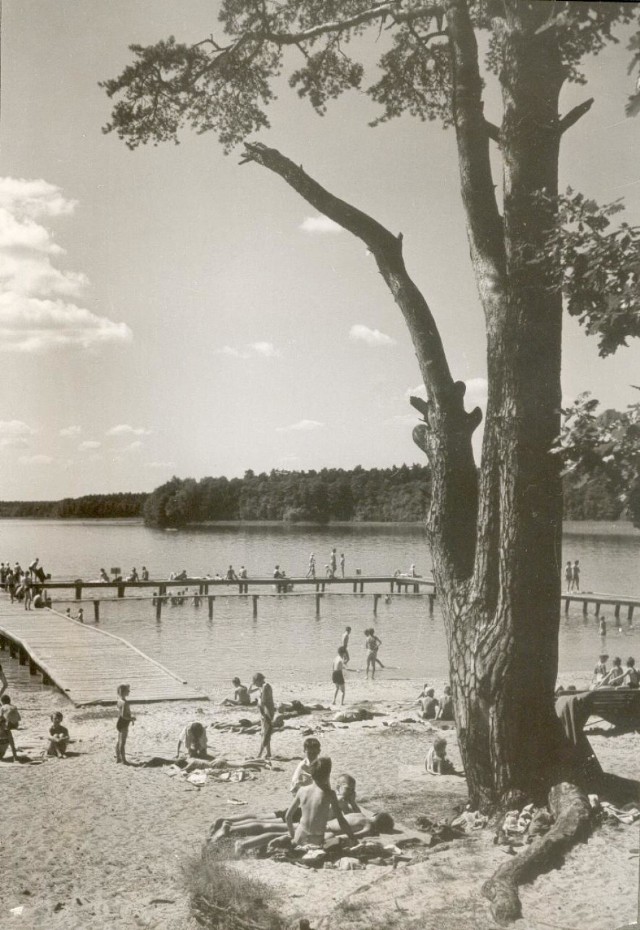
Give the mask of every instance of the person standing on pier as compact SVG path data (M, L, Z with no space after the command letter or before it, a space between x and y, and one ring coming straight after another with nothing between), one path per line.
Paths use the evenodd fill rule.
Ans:
M238 578L241 582L239 588L239 594L248 594L248 585L246 582L247 576L247 571L244 565L240 567L238 574Z
M572 589L577 592L581 591L580 590L580 571L579 560L575 560L572 570Z
M145 582L149 581L149 573L148 569L144 566L143 565L141 572L141 579L144 583Z
M116 758L116 763L128 764L125 752L129 726L135 722L135 716L132 715L129 701L130 687L128 684L120 684L117 689L118 698L117 703L118 716L116 724L117 733Z
M309 562L308 569L306 575L307 578L316 578L316 571L315 556L313 552L309 555Z
M565 576L567 594L571 592L573 584L573 574L571 561L567 561L565 569Z
M340 556L340 564L341 574L344 579L345 576L345 555L343 551Z
M337 570L337 551L335 547L331 549L330 559L330 564L329 562L330 569L330 573L331 571L330 577L335 577Z
M266 681L265 676L261 673L256 673L253 677L253 686L251 690L255 690L259 691L258 706L261 718L261 723L262 735L260 747L257 758L261 758L264 751L266 760L271 758L271 739L275 714L275 707L272 689L271 685Z

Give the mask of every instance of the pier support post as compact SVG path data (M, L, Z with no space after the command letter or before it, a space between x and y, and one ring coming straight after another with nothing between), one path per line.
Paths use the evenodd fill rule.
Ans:
M632 622L634 610L634 605L630 604L628 607L627 616L627 620Z
M14 643L10 641L9 646L10 657L15 658L17 654L17 647Z
M395 584L394 580L391 580L390 585L390 593L393 594L395 589Z
M595 601L595 614L596 618L599 618L601 605L599 601Z
M587 616L588 610L588 606L589 602L586 600L584 601L583 602L583 616Z
M81 600L82 596L82 582L78 581L75 585L75 599L77 600Z
M37 675L38 669L35 663L30 658L29 665L29 672L31 676Z
M258 617L258 599L259 595L252 595L252 615L254 619Z
M315 613L316 617L320 617L320 604L321 594L316 594L315 597Z
M215 596L211 595L207 595L208 609L208 615L209 619L213 619L213 612Z
M569 613L569 609L571 601L571 599L567 597L565 600L565 615L566 617Z
M156 607L155 615L156 621L161 621L161 613L163 600L163 596L156 596L155 601L155 609Z
M43 671L42 674L42 681L43 685L50 685L53 683L52 682L49 676Z
M435 592L428 594L429 608L429 616L432 617L434 613Z
M7 643L4 637L0 637L0 650L5 651Z
M380 597L380 593L374 593L373 598L373 613L375 617L377 614L378 602Z
M117 597L122 599L125 595L125 588L124 584L118 584L117 593Z
M97 623L100 619L100 603L98 599L93 599L94 617L94 621Z
M619 620L620 614L620 610L621 606L619 602L615 604L614 612L614 616L616 620Z
M27 661L27 654L25 650L21 648L19 651L19 661L21 666L25 665Z

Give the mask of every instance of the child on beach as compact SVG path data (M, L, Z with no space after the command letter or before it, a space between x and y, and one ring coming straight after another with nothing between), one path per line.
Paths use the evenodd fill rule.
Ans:
M626 669L622 677L620 684L624 684L625 680L628 687L636 689L640 687L640 674L635 667L635 660L633 657L629 657L626 662Z
M6 753L7 749L11 749L13 761L17 763L17 755L12 733L8 726L4 717L0 716L0 759L3 759Z
M116 728L118 733L116 748L116 763L128 764L126 757L125 750L129 726L134 723L136 718L132 715L129 701L130 687L128 684L120 684L117 689L118 698L117 703L118 716L116 724Z
M341 774L336 780L336 793L341 810L346 814L351 813L362 813L357 801L356 796L356 781L354 777L348 774Z
M332 681L335 686L335 691L332 703L336 703L339 691L342 695L341 702L343 706L345 698L345 681L344 677L345 657L348 654L344 646L339 646L337 652L337 654L333 662Z
M261 758L264 751L266 760L271 758L271 739L275 714L275 706L272 688L262 673L256 673L253 677L252 690L258 690L259 694L258 703L258 707L261 718L261 731L262 735L261 742L257 758Z
M426 691L425 696L420 699L420 703L423 719L436 719L440 702L435 697L435 693L434 688L428 688Z
M430 774L436 775L453 774L454 770L453 763L447 758L446 751L447 741L443 738L436 738L426 757L425 764L426 771Z
M62 724L63 716L62 712L58 711L51 715L52 726L49 729L49 742L46 755L55 756L62 758L66 758L66 753L69 740L69 733L67 728Z
M184 745L188 759L189 758L207 759L207 740L206 727L201 723L196 721L189 724L184 728L179 737L176 753L176 758L180 757L181 746Z
M345 666L350 660L350 656L348 651L348 647L351 631L351 626L346 626L342 638L342 645L345 651L345 655L344 660Z
M609 655L604 653L599 655L598 664L595 666L590 689L597 689L607 676L608 672L606 663L609 658Z
M11 703L11 699L9 695L5 693L0 699L1 706L0 709L0 717L4 719L9 730L13 730L18 728L21 718L21 716L17 708Z
M311 771L313 765L320 754L321 748L320 741L314 737L307 737L304 741L303 745L304 759L299 763L294 772L292 777L290 790L293 795L297 794L298 789L311 784L312 780Z

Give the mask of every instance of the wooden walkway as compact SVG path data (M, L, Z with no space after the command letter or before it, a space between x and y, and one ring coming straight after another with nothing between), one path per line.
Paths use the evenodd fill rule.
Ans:
M12 603L3 596L0 600L0 649L7 650L24 665L28 663L31 674L41 673L45 684L54 684L67 695L76 706L116 703L116 687L123 682L131 684L131 703L185 700L208 700L207 696L118 636L83 624L49 609L25 610L22 604Z

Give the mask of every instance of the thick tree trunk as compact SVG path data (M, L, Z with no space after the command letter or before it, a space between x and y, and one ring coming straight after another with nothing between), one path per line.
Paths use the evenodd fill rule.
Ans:
M505 802L516 790L540 800L559 775L561 732L554 710L559 614L562 504L559 464L550 451L560 427L561 298L554 269L531 264L541 253L555 215L541 195L556 196L559 147L558 99L564 76L555 44L548 35L537 36L524 4L514 5L506 24L501 79L505 107L500 139L504 165L504 269L500 269L486 245L486 234L467 207L468 225L480 293L487 319L489 392L480 481L475 564L468 579L453 578L434 538L434 573L443 602L460 745L472 802L484 808ZM454 60L454 81L463 110L473 90L475 75L467 68L464 10L453 0L451 14L458 56ZM473 196L469 162L460 143L462 188ZM436 499L429 525L446 520ZM503 272L487 285L487 265ZM457 127L460 137L468 130L469 117ZM477 58L474 48L468 60Z

